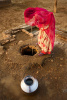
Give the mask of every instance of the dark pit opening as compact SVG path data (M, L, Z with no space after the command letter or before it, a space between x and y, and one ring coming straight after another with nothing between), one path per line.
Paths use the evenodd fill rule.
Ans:
M25 46L20 48L22 49L20 51L22 56L23 55L27 55L32 56L36 54L37 52L37 50L32 46Z
M31 85L33 84L33 80L30 78L29 78L25 80L25 83L30 86Z

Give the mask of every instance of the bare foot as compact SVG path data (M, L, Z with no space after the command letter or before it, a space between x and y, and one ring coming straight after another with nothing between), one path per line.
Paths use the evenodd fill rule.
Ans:
M38 45L38 43L35 44Z
M40 56L44 55L44 54L40 52L38 55Z

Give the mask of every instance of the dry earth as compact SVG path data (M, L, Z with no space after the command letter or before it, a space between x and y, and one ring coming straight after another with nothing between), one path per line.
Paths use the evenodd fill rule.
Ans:
M24 41L29 39L31 38L27 35L23 33L18 33L15 41L11 43L4 45L4 50L3 47L0 47L0 100L35 100L67 100L67 45L66 41L58 37L56 37L55 42L54 50L53 50L51 55L49 57L45 58L45 54L43 60L42 65L41 65L37 63L31 64L31 61L27 66L27 62L26 61L26 66L22 66L24 65L19 63L13 61L13 57L11 60L10 55L13 55L13 50L14 45L17 47L19 41L21 40L25 43ZM2 32L9 29L16 27L24 23L24 10L29 7L42 7L50 11L53 11L53 7L54 3L53 0L36 0L34 3L34 0L25 0L25 2L21 1L23 2L19 4L12 4L9 6L5 7L1 7L0 10L0 39L2 39ZM58 0L58 2L57 13L53 14L55 15L56 23L56 28L60 30L60 29L66 31L67 31L67 0ZM35 93L31 94L27 94L22 91L20 85L20 83L23 77L27 75L31 75L38 79L39 84L39 88L38 89ZM9 50L12 50L12 51L9 55L7 54ZM14 53L14 58L17 57ZM22 59L19 61L22 62ZM15 52L15 47L14 50ZM18 59L20 58L15 58ZM19 52L18 50L17 52Z

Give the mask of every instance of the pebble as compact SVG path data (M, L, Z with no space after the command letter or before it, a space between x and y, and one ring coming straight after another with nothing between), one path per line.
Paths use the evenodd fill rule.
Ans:
M9 40L6 40L5 43L9 42Z
M19 45L23 43L23 41L21 39L18 43Z
M53 59L50 61L53 62Z
M16 35L12 35L14 39L16 36Z
M12 38L11 40L10 38L10 42L14 41L15 39L16 38Z
M63 60L63 58L60 58L60 60Z
M54 78L57 79L57 77Z
M36 73L38 74L38 70Z
M7 55L7 52L6 53Z
M61 63L60 66L62 66Z

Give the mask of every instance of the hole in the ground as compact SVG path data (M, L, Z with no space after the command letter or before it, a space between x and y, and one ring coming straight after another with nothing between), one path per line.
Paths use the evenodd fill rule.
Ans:
M21 47L20 51L21 53L21 55L27 55L32 56L36 54L37 53L37 49L35 47L31 46L27 45L29 46L25 46Z

